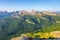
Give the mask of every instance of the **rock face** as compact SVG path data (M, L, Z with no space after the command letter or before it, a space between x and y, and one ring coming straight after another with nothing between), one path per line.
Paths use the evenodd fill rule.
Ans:
M13 38L10 40L33 40L33 38L28 36L23 36L19 37Z
M60 31L54 31L49 33L52 35L53 35L54 38L60 38Z
M27 36L22 36L20 37L13 38L10 40L41 40L38 38L34 38Z
M20 40L20 37L15 37L17 38L13 38L10 40Z

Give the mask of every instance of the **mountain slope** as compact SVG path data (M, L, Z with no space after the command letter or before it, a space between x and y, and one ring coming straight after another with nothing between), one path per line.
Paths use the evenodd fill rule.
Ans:
M11 37L20 36L20 34L26 33L30 33L43 32L55 30L60 30L60 29L58 29L59 27L60 28L59 26L58 23L59 25L58 21L60 21L60 16L55 16L44 14L41 13L41 14L38 13L34 15L22 15L24 16L20 15L21 16L17 15L18 17L17 19L16 15L14 18L13 16L11 17L5 18L7 19L0 20L0 40L9 40ZM58 28L56 26L58 25ZM56 27L57 29L55 29ZM55 25L55 26L54 27L54 25ZM4 34L4 35L3 36L3 34ZM3 38L2 39L2 37L3 37Z
M1 40L4 40L6 36L9 36L16 35L16 36L23 33L29 33L27 32L31 33L35 33L33 32L40 29L41 31L42 28L50 26L56 23L54 19L50 16L46 17L48 15L44 16L38 17L35 15L36 16L24 15L26 16L21 16L18 18L8 18L3 20L5 21L1 21L0 24L1 28L0 26L0 38ZM2 37L4 38L2 39L1 39ZM1 25L1 23L2 23L2 24ZM4 34L5 35L3 35L3 34Z

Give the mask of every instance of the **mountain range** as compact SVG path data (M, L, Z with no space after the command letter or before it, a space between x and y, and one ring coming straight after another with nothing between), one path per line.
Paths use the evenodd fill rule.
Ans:
M27 33L31 33L44 32L49 32L57 30L57 31L60 30L60 15L57 11L57 13L47 11L43 11L41 12L32 10L31 12L25 11L24 10L22 11L10 12L4 11L6 12L0 12L0 40L9 40L13 37L16 37L21 35L19 34Z

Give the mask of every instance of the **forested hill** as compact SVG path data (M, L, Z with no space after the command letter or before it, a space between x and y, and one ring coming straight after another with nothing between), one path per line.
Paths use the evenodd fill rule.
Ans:
M59 23L60 25L60 15L58 14L54 14L50 12L44 12L46 11L42 12L38 13L40 12L38 12L33 15L29 14L27 16L27 13L23 14L19 14L11 16L7 18L0 20L0 40L8 40L13 37L18 36L20 36L20 34L27 33L31 33L42 32L46 32L47 31L48 32L56 30L60 30L59 27L60 29L59 25L60 27ZM50 13L51 13L51 14L50 15ZM57 27L57 25L58 25L58 26Z

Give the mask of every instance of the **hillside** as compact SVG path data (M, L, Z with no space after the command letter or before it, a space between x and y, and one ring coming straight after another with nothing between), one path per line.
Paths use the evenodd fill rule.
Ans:
M43 32L41 33L47 32L56 31L60 31L60 16L57 16L56 14L56 17L54 13L50 14L51 12L48 13L47 11L47 14L42 12L37 12L36 14L32 15L28 14L30 15L25 14L25 15L22 14L18 15L14 15L9 17L2 20L0 20L0 40L8 40L14 37L20 36L21 34L30 33L34 33L32 34L39 32ZM18 16L18 17L17 18L17 16ZM2 37L3 37L3 38L2 39Z

